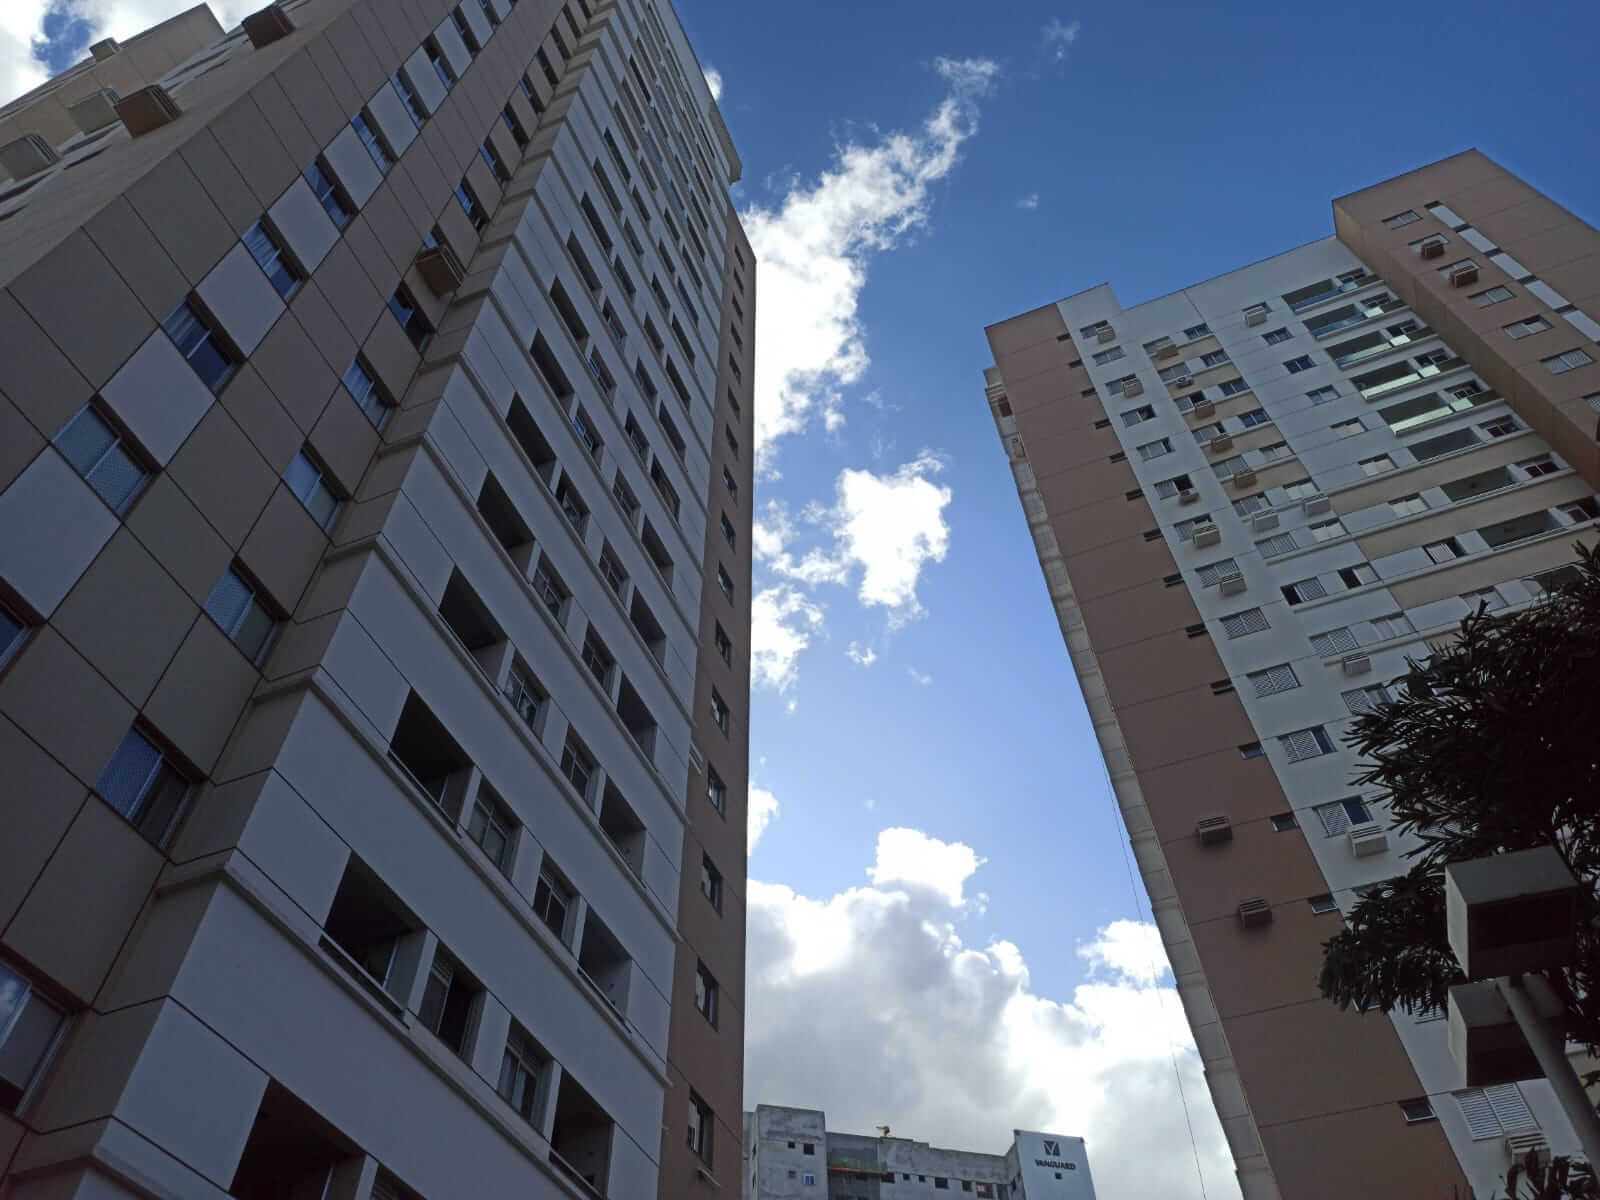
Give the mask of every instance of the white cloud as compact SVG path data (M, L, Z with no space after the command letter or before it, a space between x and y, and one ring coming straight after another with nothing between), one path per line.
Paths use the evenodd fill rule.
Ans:
M1212 1200L1238 1200L1231 1164L1174 989L1154 984L1145 965L1129 973L1119 968L1149 926L1114 921L1082 952L1096 972L1060 1001L1035 992L1021 948L1001 937L970 947L957 925L975 906L966 897L981 858L969 847L946 843L914 830L886 830L880 837L872 884L816 899L774 882L750 882L746 1103L797 1104L826 1109L830 1128L864 1133L890 1119L897 1134L956 1148L1004 1152L1018 1127L1085 1136L1098 1194L1196 1200L1201 1195L1174 1072L1174 1047Z
M747 808L747 854L752 853L765 829L778 817L780 808L779 803L773 792L750 783L747 790L748 799Z
M1078 947L1077 954L1089 964L1091 976L1098 977L1107 972L1114 976L1123 976L1149 987L1157 983L1171 970L1157 928L1153 924L1123 919L1115 921L1102 929L1094 942Z
M908 675L914 682L921 686L927 686L932 684L933 678L931 674L925 673L920 671L914 667L907 667Z
M708 65L703 68L704 78L713 100L720 102L723 91L723 78L720 72L714 67Z
M1080 34L1081 24L1078 20L1063 23L1059 18L1052 17L1043 27L1041 34L1045 51L1053 62L1060 62L1064 60L1070 47L1074 44Z
M1017 207L1024 210L1034 210L1038 208L1040 199L1038 192L1034 192L1025 195L1017 200Z
M846 655L853 663L865 667L870 667L878 658L876 651L870 647L863 647L853 640L847 648Z
M752 650L751 661L752 678L755 685L770 687L781 693L786 692L795 680L797 657L821 631L823 623L823 609L792 586L781 585L758 590L752 598L751 639Z
M895 247L908 232L926 223L930 205L929 188L954 168L961 145L977 131L978 100L988 92L1000 69L993 61L937 59L935 67L949 91L918 131L886 133L870 145L852 141L836 148L834 165L812 182L791 181L787 194L773 207L753 206L741 218L760 264L755 391L755 437L758 466L765 475L776 474L774 456L779 439L804 430L818 409L831 430L843 422L841 389L859 380L869 363L865 332L856 310L872 255Z

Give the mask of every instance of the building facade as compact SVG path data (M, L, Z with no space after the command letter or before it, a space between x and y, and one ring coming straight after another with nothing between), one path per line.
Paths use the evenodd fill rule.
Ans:
M73 104L65 142L29 128L0 150L16 178L0 189L0 813L0 1192L9 1197L685 1197L738 1170L741 1102L754 262L727 195L741 165L677 18L665 0L287 0L137 86Z
M1093 1200L1094 1190L1083 1138L1016 1129L1011 1147L1003 1155L946 1149L902 1137L892 1137L885 1126L878 1137L830 1132L823 1111L761 1104L744 1116L742 1200L911 1200L943 1194L972 1196L976 1200Z
M1317 992L1321 948L1364 887L1405 872L1408 843L1352 781L1356 758L1341 742L1345 727L1470 610L1528 605L1574 560L1573 541L1593 535L1600 487L1600 233L1474 150L1334 201L1334 236L1128 309L1104 285L989 327L988 399L1247 1198L1491 1196L1517 1149L1542 1140L1559 1154L1577 1146L1544 1081L1466 1091L1447 1050L1443 1013L1341 1013Z

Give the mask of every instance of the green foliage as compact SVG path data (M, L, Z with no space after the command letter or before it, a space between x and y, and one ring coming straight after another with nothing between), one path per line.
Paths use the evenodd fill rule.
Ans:
M1600 1184L1587 1164L1562 1157L1555 1158L1547 1165L1541 1165L1537 1155L1530 1153L1523 1160L1513 1163L1505 1179L1508 1200L1592 1200L1600 1195Z
M1449 863L1548 843L1556 846L1580 880L1600 877L1600 554L1579 544L1576 578L1528 608L1508 614L1479 611L1464 618L1457 639L1422 663L1412 660L1394 701L1356 719L1347 740L1365 761L1355 782L1387 803L1395 829L1417 836L1410 872L1373 890L1348 916L1346 929L1328 942L1319 982L1324 995L1341 1006L1415 1011L1443 1005L1449 985L1463 978L1444 938L1443 867ZM1568 1006L1569 1034L1595 1051L1600 1047L1600 905L1586 892L1580 926L1580 955L1574 967L1549 976Z

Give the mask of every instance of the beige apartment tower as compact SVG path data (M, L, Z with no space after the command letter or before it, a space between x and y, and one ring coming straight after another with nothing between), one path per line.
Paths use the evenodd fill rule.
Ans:
M0 1029L0 1196L450 1199L454 1197L709 1197L740 1174L755 263L727 194L741 163L668 0L284 0L224 33L203 7L91 58L0 111Z
M1600 233L1474 150L1333 201L1334 235L1172 294L1124 309L1105 284L989 327L988 399L1247 1198L1431 1200L1495 1194L1514 1153L1539 1144L1570 1153L1577 1143L1544 1081L1466 1090L1448 1052L1442 1013L1340 1013L1316 989L1322 946L1362 888L1405 871L1407 842L1358 788L1342 732L1354 715L1388 698L1387 684L1473 609L1525 606L1560 577L1600 515Z

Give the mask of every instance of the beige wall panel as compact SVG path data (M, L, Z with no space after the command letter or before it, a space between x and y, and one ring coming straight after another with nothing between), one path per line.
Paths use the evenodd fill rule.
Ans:
M1103 655L1131 643L1155 636L1162 632L1183 628L1199 622L1200 617L1185 587L1168 587L1159 580L1138 585L1115 595L1079 601L1084 625L1089 629L1095 650Z
M1405 495L1415 493L1533 456L1527 438L1513 438L1494 441L1462 455L1384 474L1358 486L1340 491L1332 497L1334 509L1342 516Z
M1220 938L1230 947L1241 938L1254 943L1258 932L1275 947L1306 937L1301 918L1312 917L1305 898L1326 892L1326 883L1302 835L1274 832L1267 821L1241 823L1231 842L1218 846L1202 846L1195 835L1165 843L1168 865L1212 984L1213 994L1224 1015L1241 1009L1225 1007L1221 994L1239 965L1223 957L1213 961L1211 954ZM1274 987L1293 989L1278 1000L1251 1001L1249 988L1242 980L1234 981L1236 1002L1249 1010L1315 994L1304 989L1314 987L1316 966L1292 979L1280 979ZM1274 907L1275 921L1264 930L1241 930L1237 924L1237 905L1253 897L1266 898ZM1199 815L1232 815L1226 797L1217 797ZM1220 931L1201 935L1215 923ZM1282 965L1262 970L1282 973ZM1333 936L1322 924L1322 938Z
M1390 586L1390 591L1400 607L1408 609L1438 600L1485 588L1510 579L1524 578L1555 567L1573 562L1576 558L1572 548L1576 532L1589 541L1594 541L1592 530L1586 535L1574 531L1503 551L1499 553L1461 561L1459 565Z
M86 795L85 785L66 771L14 724L0 717L0 762L4 762L7 785L4 806L5 837L0 839L0 930L9 923L61 840Z
M1456 1200L1472 1194L1438 1122L1407 1125L1397 1104L1385 1103L1306 1120L1261 1127L1262 1139L1284 1198L1304 1198L1373 1196L1381 1185L1383 1195L1413 1200Z
M1593 488L1580 477L1567 475L1491 496L1475 503L1456 505L1425 518L1357 538L1357 543L1368 559L1374 559L1562 504L1593 494Z
M1118 717L1135 767L1140 770L1187 761L1217 750L1220 746L1235 746L1255 739L1255 735L1236 698L1213 696L1208 687L1190 689L1117 711Z

